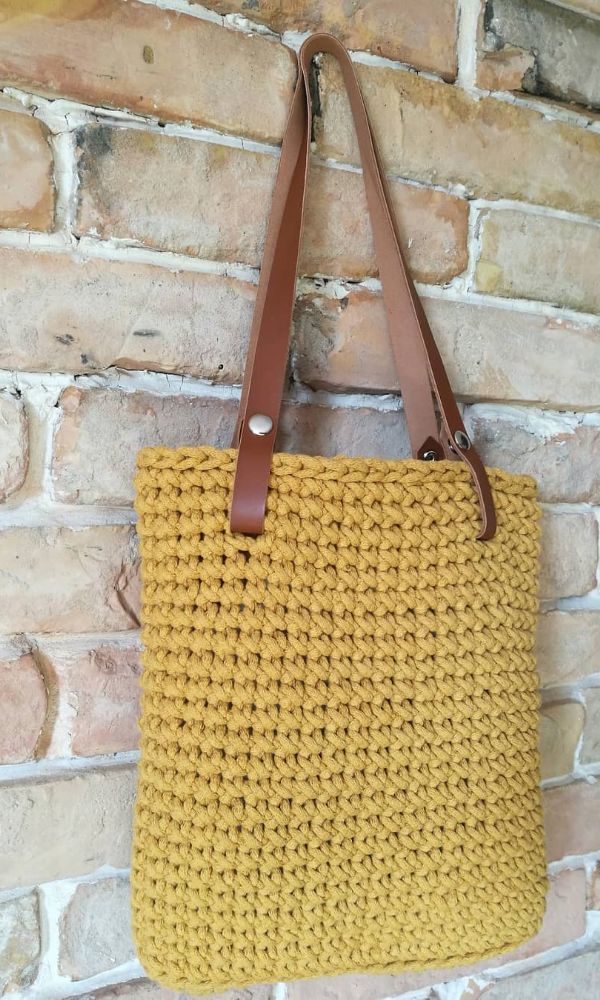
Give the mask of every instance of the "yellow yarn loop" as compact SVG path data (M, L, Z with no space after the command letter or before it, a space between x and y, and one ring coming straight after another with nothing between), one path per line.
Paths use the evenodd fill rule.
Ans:
M498 533L489 543L476 541L479 511L464 464L274 455L265 532L256 538L230 534L227 521L236 453L208 448L146 449L139 454L136 505L142 554L144 656L141 761L136 809L132 883L134 931L140 958L149 974L173 989L202 993L255 983L357 971L396 971L469 962L514 947L538 931L546 886L540 803L537 738L538 684L534 658L539 530L534 481L489 469L498 518Z

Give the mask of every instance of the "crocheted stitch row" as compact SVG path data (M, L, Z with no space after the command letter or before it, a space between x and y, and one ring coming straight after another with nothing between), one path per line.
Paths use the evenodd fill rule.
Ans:
M265 532L256 538L230 534L227 521L236 453L208 448L146 449L139 454L136 505L142 556L144 657L141 754L133 859L133 923L139 955L149 974L171 988L201 993L254 983L357 971L394 971L468 962L514 947L539 929L546 887L538 771L538 684L534 658L539 532L535 484L531 479L489 470L499 522L496 537L485 544L476 540L479 511L464 463L427 463L274 455Z

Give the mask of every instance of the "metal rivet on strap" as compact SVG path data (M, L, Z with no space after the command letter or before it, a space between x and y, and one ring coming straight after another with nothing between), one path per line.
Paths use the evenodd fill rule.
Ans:
M439 460L439 456L437 452L433 450L429 450L424 452L422 456L422 460L427 461L435 461Z
M268 415L262 414L253 414L248 421L248 429L255 435L260 436L264 436L270 433L273 428L273 421Z
M458 447L462 450L468 450L471 445L470 439L465 432L461 430L457 430L454 434L454 441Z

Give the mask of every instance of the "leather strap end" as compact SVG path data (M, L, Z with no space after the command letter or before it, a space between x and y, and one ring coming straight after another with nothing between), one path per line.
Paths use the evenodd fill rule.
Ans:
M484 465L477 452L472 446L467 449L461 449L461 456L469 468L479 501L481 521L481 528L477 536L478 541L487 541L494 537L497 526L496 511L488 475Z
M274 439L273 433L260 438L251 434L246 427L242 425L233 488L229 522L231 532L256 536L263 533Z

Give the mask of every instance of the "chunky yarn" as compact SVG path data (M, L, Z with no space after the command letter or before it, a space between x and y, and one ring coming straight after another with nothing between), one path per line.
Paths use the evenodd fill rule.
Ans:
M139 956L149 974L173 989L201 993L254 983L357 971L396 971L469 962L513 948L536 932L542 918L546 887L538 773L538 681L533 657L537 606L538 511L533 480L490 469L499 526L493 541L477 542L479 507L464 463L370 460L277 454L273 461L265 531L257 538L231 534L227 526L236 452L206 448L146 449L139 454L136 505L143 566L143 671L142 742L133 857L133 922Z

